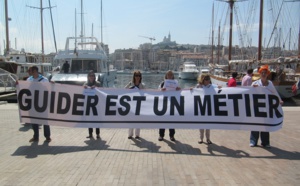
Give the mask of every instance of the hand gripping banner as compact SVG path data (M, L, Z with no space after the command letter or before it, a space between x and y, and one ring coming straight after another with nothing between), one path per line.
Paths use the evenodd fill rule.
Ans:
M172 128L195 129L216 129L239 130L266 131L276 131L282 127L283 119L283 110L279 103L279 98L271 92L266 87L246 87L199 89L195 88L191 90L171 91L127 89L100 88L90 89L86 89L82 86L55 84L49 83L20 81L17 87L17 95L21 122L70 127L99 128Z

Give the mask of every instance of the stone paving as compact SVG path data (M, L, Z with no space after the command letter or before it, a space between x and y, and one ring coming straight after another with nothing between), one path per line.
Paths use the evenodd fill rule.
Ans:
M51 126L52 142L48 143L44 142L43 132L40 128L40 140L37 144L27 142L34 134L29 125L20 124L17 105L2 103L0 107L0 185L52 185L162 185L294 185L300 185L300 140L299 136L300 128L299 122L300 118L300 107L284 107L285 118L283 128L278 131L271 133L271 142L272 148L268 149L260 147L249 148L249 131L211 130L212 145L198 144L199 136L199 130L190 130L176 129L176 142L171 142L167 137L163 142L158 141L158 129L141 129L141 140L127 139L127 129L101 129L101 139L86 139L88 130L84 128L68 128ZM165 133L168 137L168 129Z

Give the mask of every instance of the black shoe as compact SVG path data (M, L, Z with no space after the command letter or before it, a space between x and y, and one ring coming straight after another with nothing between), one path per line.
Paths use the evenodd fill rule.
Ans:
M163 141L164 138L160 136L158 139L159 141Z
M203 142L203 140L197 142L200 144L204 143Z
M98 140L100 137L100 135L98 133L96 137Z
M37 138L32 138L28 141L31 142L38 142L40 140Z
M132 139L134 137L130 136L129 135L128 139Z
M46 142L51 142L53 140L49 137L47 137L45 141Z
M271 146L269 145L263 145L264 148L271 148Z
M208 144L212 144L212 143L208 138L207 143Z
M85 138L93 138L93 135L90 135Z
M135 139L140 139L140 137L138 136L136 136Z
M170 137L170 139L171 141L175 141L175 138L174 137Z

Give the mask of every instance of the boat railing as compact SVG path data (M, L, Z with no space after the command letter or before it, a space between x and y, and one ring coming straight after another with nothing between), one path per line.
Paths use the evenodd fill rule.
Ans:
M9 73L2 73L4 74L0 74L0 93L13 91L16 90L16 86L15 86L17 78L18 77L14 75Z

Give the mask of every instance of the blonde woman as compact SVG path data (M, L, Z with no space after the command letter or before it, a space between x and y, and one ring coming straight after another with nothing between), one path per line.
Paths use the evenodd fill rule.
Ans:
M214 88L222 88L219 86L215 85L214 86L211 82L210 76L208 75L200 75L197 80L198 82L198 84L194 87L197 88L209 89ZM197 143L201 144L203 143L204 135L204 131L205 133L207 144L212 144L211 140L210 139L210 129L201 129L199 130L200 132L200 141ZM193 89L192 87L191 89Z
M142 75L140 71L134 71L132 79L132 81L128 83L125 87L125 88L130 89L144 89L145 87L143 83L142 82ZM133 137L134 129L132 128L130 128L128 132L128 139L132 139ZM138 139L140 138L140 130L141 129L137 128L135 130L135 138Z
M173 72L170 70L166 72L164 80L159 86L159 88L161 91L172 90L180 90L182 89L178 86L178 82L175 80ZM158 140L161 141L164 139L165 131L165 129L159 129L159 136ZM169 129L169 136L171 141L175 141L174 134L175 136L175 129ZM172 81L169 81L170 80Z

